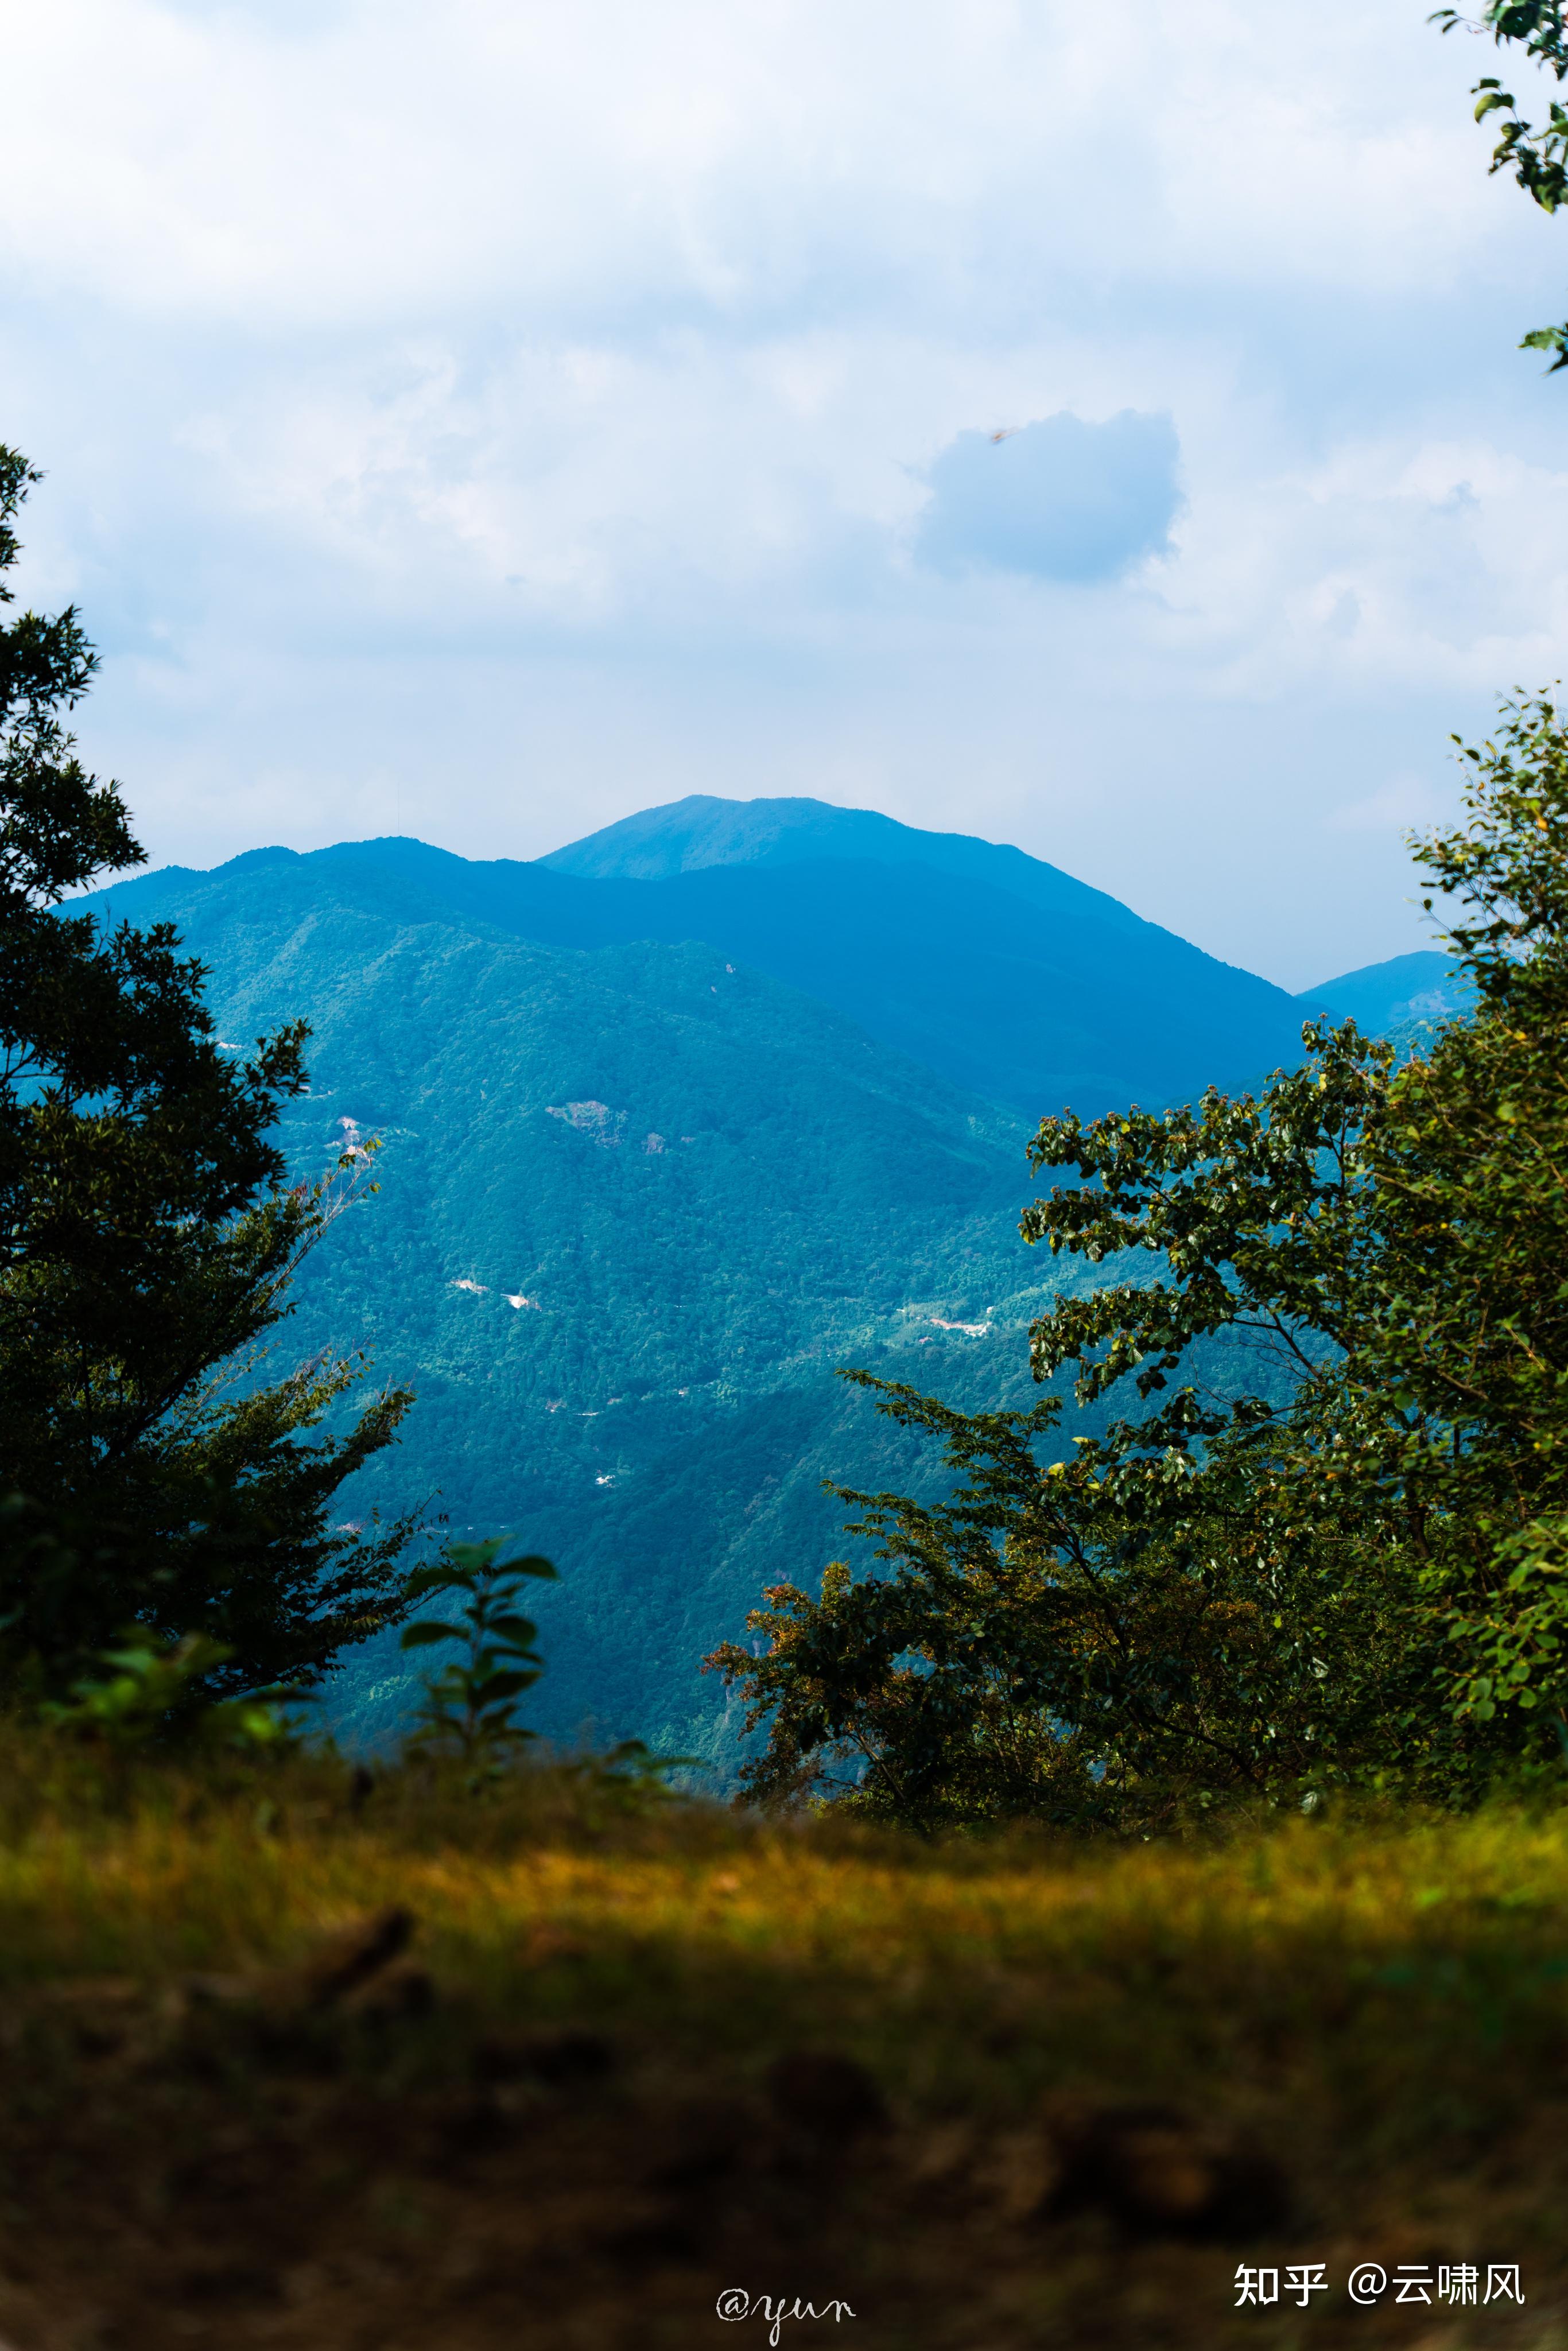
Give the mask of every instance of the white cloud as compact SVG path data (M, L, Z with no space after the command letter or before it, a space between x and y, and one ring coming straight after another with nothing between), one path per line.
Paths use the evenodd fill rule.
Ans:
M718 0L579 0L570 11L516 0L375 0L292 15L128 0L55 0L11 30L11 71L31 99L9 128L0 188L19 264L52 287L62 269L121 308L326 327L452 311L505 290L578 317L684 294L718 310L797 306L821 267L909 303L918 277L933 308L996 304L1009 266L1096 269L1105 261L1149 278L1310 278L1335 292L1456 283L1486 232L1472 183L1480 154L1453 99L1462 61L1393 5L1260 16L1239 0L1127 0L1092 11L931 0L787 0L738 11ZM1047 236L1028 207L1042 197L1057 211Z

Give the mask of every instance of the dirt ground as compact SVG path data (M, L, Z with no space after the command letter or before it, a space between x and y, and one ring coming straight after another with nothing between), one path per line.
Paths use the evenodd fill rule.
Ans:
M578 2023L501 2033L395 1953L343 1966L340 1950L277 1983L193 1980L153 1992L129 1980L55 1984L14 2003L5 2022L0 2334L9 2351L622 2351L783 2343L809 2351L1023 2351L1023 2346L1257 2346L1527 2350L1568 2344L1568 2104L1545 2102L1527 2132L1475 2150L1463 2177L1387 2179L1352 2213L1294 2168L1289 2111L1245 2136L1191 2112L1057 2101L1027 2123L900 2112L862 2066L827 2048L788 2050L763 2072ZM1279 2302L1238 2305L1238 2271L1280 2272ZM1350 2273L1371 2262L1391 2282L1375 2302L1351 2300ZM1322 2275L1305 2309L1291 2268ZM1523 2305L1501 2294L1516 2263Z

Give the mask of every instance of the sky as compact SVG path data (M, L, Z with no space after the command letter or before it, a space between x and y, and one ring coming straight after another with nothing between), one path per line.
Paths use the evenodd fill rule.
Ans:
M1425 0L54 0L7 11L8 131L0 152L0 433L47 472L26 513L22 590L45 610L75 600L104 660L78 730L93 765L120 779L152 862L209 865L248 847L410 833L473 857L529 857L685 792L815 797L1019 844L1220 955L1293 988L1427 942L1404 836L1455 813L1451 734L1482 736L1500 693L1555 679L1568 646L1568 390L1518 338L1568 313L1568 229L1496 177L1466 93L1495 53L1427 26Z

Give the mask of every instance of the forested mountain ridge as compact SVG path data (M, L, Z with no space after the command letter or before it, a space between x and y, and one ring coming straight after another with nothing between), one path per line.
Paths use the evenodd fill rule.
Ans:
M699 944L563 948L526 940L403 883L383 861L261 854L205 875L162 872L104 894L114 915L171 919L207 966L221 1038L238 1048L285 1008L310 1019L311 1092L285 1114L290 1165L313 1175L344 1139L381 1135L380 1194L347 1214L304 1267L279 1354L367 1346L379 1379L410 1381L419 1401L350 1507L400 1507L433 1493L457 1530L514 1531L563 1570L538 1608L549 1664L535 1718L567 1737L584 1720L706 1751L719 1742L724 1695L696 1667L773 1577L815 1574L838 1547L842 1510L820 1490L824 1475L878 1485L918 1474L909 1445L832 1375L838 1364L870 1363L971 1401L1028 1389L1024 1330L1058 1271L1018 1238L1027 1126L873 1042L841 1016ZM356 1739L390 1730L408 1686L390 1650L350 1667L338 1717Z
M966 834L940 833L906 825L876 810L845 808L804 797L739 800L694 794L679 801L641 811L545 856L538 862L553 870L594 879L657 880L721 865L772 866L831 858L893 864L919 862L957 878L983 881L1019 897L1040 911L1094 917L1129 932L1150 927L1122 902L1016 847Z
M698 942L846 1013L874 1040L926 1064L947 1081L1032 1118L1070 1106L1089 1116L1137 1101L1149 1107L1190 1098L1211 1081L1237 1088L1300 1056L1301 1008L1280 988L1217 960L1021 853L972 842L1011 878L1005 888L987 872L950 872L924 856L811 855L777 862L714 864L654 879L585 878L544 862L471 862L412 841L341 843L303 862L337 867L355 897L402 917L456 914L550 946L588 948L641 941ZM236 872L290 862L293 852L259 850L207 877L172 869L116 887L113 904L138 920ZM950 838L890 829L940 853ZM1023 886L1056 894L1058 904L1031 904Z
M908 1486L933 1472L833 1372L865 1364L972 1405L1030 1396L1024 1328L1082 1267L1029 1253L1018 1236L1037 1068L1090 1029L1098 1085L1066 1097L1088 1112L1136 1098L1140 993L1155 957L1186 980L1163 1013L1192 1032L1155 1074L1245 1083L1247 1051L1296 1061L1303 1007L1113 910L1074 912L1071 877L987 843L961 844L1041 875L1059 909L901 853L907 830L866 817L892 859L798 856L643 879L587 878L539 864L472 862L410 841L346 844L310 855L261 849L207 873L164 868L84 902L140 924L167 918L207 965L221 1037L235 1047L287 1016L311 1021L311 1093L286 1114L290 1165L311 1176L344 1140L381 1135L380 1195L350 1213L306 1264L279 1353L368 1347L379 1379L411 1383L419 1403L351 1507L400 1509L432 1494L457 1529L509 1531L561 1562L564 1582L539 1603L550 1661L538 1715L561 1736L587 1719L728 1761L720 1691L695 1669L772 1579L811 1580L838 1548L841 1513L820 1481ZM397 1661L380 1652L349 1669L339 1717L355 1738L389 1731L408 1689ZM707 847L777 852L775 804L706 803ZM1206 987L1231 1066L1193 1012ZM786 848L818 848L817 820L782 831ZM1005 1078L990 1091L956 1087L951 1069Z
M1302 992L1296 999L1305 1012L1324 1011L1336 1019L1354 1019L1365 1034L1388 1035L1459 1016L1470 1008L1474 994L1450 956L1435 949L1407 954L1347 973Z
M590 878L656 880L718 866L776 866L831 858L926 868L996 888L1068 925L1102 924L1138 940L1142 955L1158 956L1162 941L1178 991L1188 990L1203 964L1217 998L1226 973L1280 997L1269 984L1204 956L1186 940L1142 919L1119 900L1014 847L967 835L927 832L871 810L842 808L807 798L741 801L695 795L620 820L538 861L553 870ZM1440 1020L1468 1008L1470 997L1448 954L1427 949L1343 974L1288 998L1298 1024L1309 1017L1354 1018L1365 1033L1381 1034ZM1279 1057L1286 1065L1298 1059L1299 1036L1291 1033ZM1222 1043L1213 1074L1235 1054ZM1113 991L1118 976L1107 968L1099 977ZM1263 999L1254 995L1247 1011L1259 1016Z

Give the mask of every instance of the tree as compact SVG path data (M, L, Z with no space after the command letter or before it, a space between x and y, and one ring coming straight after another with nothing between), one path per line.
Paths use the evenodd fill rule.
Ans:
M1461 906L1447 935L1475 990L1475 1008L1403 1064L1347 1025L1304 1029L1305 1064L1235 1102L1215 1093L1177 1111L1043 1121L1030 1163L1079 1176L1025 1209L1024 1237L1098 1263L1131 1258L1155 1272L1062 1300L1030 1332L1036 1378L1071 1374L1077 1404L1103 1409L1132 1390L1141 1412L1073 1442L1071 1461L1041 1458L1058 1400L1028 1414L961 1416L904 1389L883 1389L882 1408L939 1437L967 1483L942 1510L898 1496L854 1497L893 1573L858 1583L836 1566L817 1600L783 1586L751 1621L773 1644L761 1660L729 1646L711 1662L748 1691L754 1724L772 1713L771 1744L749 1781L764 1795L823 1783L845 1755L857 1756L859 1802L915 1820L1054 1808L1126 1820L1198 1796L1380 1780L1457 1798L1568 1748L1568 735L1550 700L1505 705L1497 739L1468 752L1467 824L1414 846L1439 897Z
M1432 1051L1400 1072L1371 1145L1385 1242L1375 1318L1354 1377L1398 1408L1388 1474L1408 1495L1429 1585L1439 1597L1453 1662L1448 1682L1457 1712L1479 1719L1541 1708L1560 1727L1568 1698L1568 727L1545 695L1503 705L1495 740L1461 749L1469 823L1415 844L1432 887L1426 910L1445 900L1468 911L1449 923L1448 938L1477 988L1476 1017L1443 1029Z
M199 961L183 957L172 925L141 930L63 904L99 876L143 863L118 787L84 772L62 718L88 689L97 661L72 607L51 619L27 611L0 628L0 1487L16 1496L0 1527L0 1669L13 1684L59 1687L131 1619L175 1639L199 1632L232 1652L217 1680L231 1687L313 1677L340 1647L386 1623L408 1521L364 1534L327 1523L340 1485L391 1438L411 1398L402 1391L375 1396L344 1438L306 1437L357 1374L359 1362L316 1362L269 1385L251 1386L258 1342L288 1311L288 1279L360 1177L349 1156L319 1186L290 1185L271 1133L281 1102L305 1089L304 1023L288 1025L236 1062L215 1040ZM18 509L39 475L16 451L0 446L0 602L11 603Z
M1145 1455L1125 1438L1076 1438L1071 1460L1051 1457L1058 1398L1023 1413L962 1415L903 1387L852 1375L881 1392L878 1409L937 1438L962 1483L946 1505L842 1492L865 1513L850 1531L873 1538L888 1571L855 1579L841 1561L826 1571L818 1600L794 1586L774 1586L748 1623L770 1640L763 1656L725 1644L706 1663L747 1688L749 1729L769 1722L768 1749L741 1772L748 1794L766 1802L818 1793L919 1829L1021 1816L1081 1827L1161 1823L1186 1806L1390 1778L1449 1786L1464 1737L1425 1699L1440 1644L1410 1640L1411 1575L1400 1552L1310 1508L1275 1465L1216 1450L1203 1466L1180 1447Z
M1500 112L1504 117L1489 167L1490 173L1510 168L1520 186L1550 215L1568 201L1568 110L1555 99L1549 99L1546 120L1537 127L1521 116L1514 94L1503 89L1498 78L1488 76L1474 86L1476 120L1482 121ZM1562 0L1489 0L1479 21L1467 18L1452 7L1444 7L1427 18L1447 34L1458 27L1478 34L1490 32L1495 47L1518 46L1529 60L1545 69L1560 86L1568 74L1568 21ZM1568 366L1568 322L1528 332L1519 347L1555 353L1550 373Z

